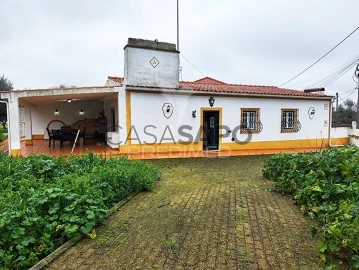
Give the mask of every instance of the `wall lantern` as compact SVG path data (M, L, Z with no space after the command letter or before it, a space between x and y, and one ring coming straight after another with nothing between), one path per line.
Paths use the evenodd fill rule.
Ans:
M59 111L60 110L56 109L55 108L54 115L59 115Z
M72 102L72 99L67 99L67 102L70 103Z
M208 99L210 107L213 107L215 100L216 99L212 96Z
M195 118L196 118L196 110L192 111L192 117Z
M85 110L81 109L80 108L79 115L84 115L84 111Z

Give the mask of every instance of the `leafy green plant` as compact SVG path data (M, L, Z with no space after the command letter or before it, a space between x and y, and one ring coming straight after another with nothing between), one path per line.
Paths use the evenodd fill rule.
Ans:
M322 152L311 154L281 154L271 157L264 166L263 171L263 176L276 182L274 186L275 190L293 195L295 200L303 212L307 213L310 217L318 219L322 223L322 227L318 228L312 228L312 235L318 237L318 241L317 246L323 260L326 260L326 254L334 254L339 252L346 255L353 267L359 269L359 150L355 147L345 147L341 148L333 148Z
M5 134L0 132L0 142L1 142L7 139L7 135L5 135Z
M2 124L1 126L0 124L0 142L5 140L6 138L7 140L7 135L8 131L7 127L3 128Z
M51 252L70 238L76 238L87 235L93 239L96 235L94 227L102 221L111 207L121 200L137 192L153 189L160 176L160 171L152 165L139 161L129 161L124 158L113 158L106 160L91 153L84 156L54 157L44 156L36 156L11 158L4 153L0 153L0 207L0 269L5 268L21 269L29 267Z

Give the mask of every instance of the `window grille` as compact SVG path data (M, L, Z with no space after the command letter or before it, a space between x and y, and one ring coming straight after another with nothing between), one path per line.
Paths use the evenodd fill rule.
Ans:
M259 108L242 108L241 111L241 126L240 124L241 133L259 133L262 131L263 127L262 123L260 121L260 112Z
M301 124L299 120L298 113L298 109L282 109L281 112L281 132L283 133L298 132L300 129L301 131Z

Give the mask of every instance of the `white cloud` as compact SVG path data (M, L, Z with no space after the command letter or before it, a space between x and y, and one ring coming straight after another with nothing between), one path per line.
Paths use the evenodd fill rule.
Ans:
M123 76L123 49L128 37L155 39L176 43L176 1L163 0L103 1L66 0L58 1L35 0L31 1L19 0L10 1L0 0L0 72L10 79L16 88L31 88L48 87L61 84L84 85L102 85L108 75ZM247 84L277 85L289 79L311 64L358 26L357 15L359 4L357 0L329 1L319 0L315 1L303 0L284 1L248 0L244 1L226 0L221 1L205 0L192 1L188 0L180 0L180 49L182 54L204 74L228 82ZM340 66L358 53L359 35L358 31L321 62L296 80L293 85ZM343 92L356 86L351 78L352 72L348 72L344 77L326 88L329 93ZM203 76L182 58L183 80L194 80Z

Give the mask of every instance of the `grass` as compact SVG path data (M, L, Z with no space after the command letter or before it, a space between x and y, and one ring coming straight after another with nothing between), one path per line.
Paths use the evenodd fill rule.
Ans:
M182 159L155 160L151 162L161 168L162 178L154 192L140 193L107 220L106 224L97 229L98 240L85 239L67 252L50 266L54 268L60 267L64 268L79 265L83 267L119 269L317 269L323 266L314 242L310 236L310 228L315 222L302 214L299 209L289 197L269 191L273 183L262 178L261 171L265 158L261 156L251 157ZM92 254L84 256L91 250Z
M7 133L8 132L7 127L5 130L1 124L0 126L0 142L1 142L8 138Z

